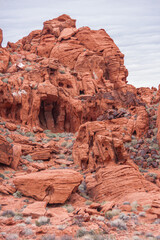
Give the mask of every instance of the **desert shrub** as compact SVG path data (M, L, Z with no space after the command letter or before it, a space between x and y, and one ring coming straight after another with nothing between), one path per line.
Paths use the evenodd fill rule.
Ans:
M47 137L52 138L56 138L57 136L57 134L53 133L49 130L44 130L44 134L45 133Z
M13 193L13 196L17 198L21 198L22 196L21 192L19 191L15 191L17 192Z
M80 238L86 235L87 233L88 235L88 231L84 228L81 228L77 230L76 235L77 239L79 236Z
M131 203L132 211L137 211L138 204L137 201L135 201Z
M63 230L68 226L64 224L60 225L58 225L57 228L59 230Z
M66 147L67 146L67 142L62 142L61 145L61 147Z
M50 221L50 219L44 216L42 216L38 218L39 219L35 221L36 226L40 226L48 224Z
M68 133L64 132L62 133L58 133L57 135L62 138L64 138L68 136Z
M55 240L55 235L53 234L51 235L46 235L42 236L41 240Z
M23 235L26 236L30 236L34 234L32 230L33 229L27 228L26 228L22 230L21 233L22 237Z
M72 213L74 211L74 207L70 204L67 204L63 205L63 209L64 208L69 212L67 213Z
M105 218L107 218L109 220L113 218L115 216L119 215L120 214L120 210L115 208L115 209L108 211L105 213Z
M32 216L31 218L30 216L26 218L25 221L26 224L31 224Z
M123 220L119 219L114 219L116 220L111 221L111 226L114 227L119 228L121 230L127 230L127 228L126 224Z
M9 234L6 238L6 240L18 240L19 238L17 234Z
M8 137L6 138L7 142L12 143L14 141L10 138Z
M24 77L20 77L20 80L23 81L24 79Z
M68 235L65 235L61 237L61 240L72 240L73 238L72 237Z
M5 177L1 172L0 174L0 178L5 179Z
M8 83L8 78L5 78L1 80L3 81L1 82Z
M69 143L67 144L67 148L72 148L74 144L74 142Z
M26 134L24 134L28 137L34 137L36 135L34 133L30 132L26 132Z
M15 215L15 213L11 210L5 210L7 211L3 211L2 216L9 217L7 218L11 217L14 217Z
M144 205L143 208L144 211L148 211L146 210L151 209L151 205L147 204L149 205Z
M105 214L105 218L107 218L109 220L113 218L113 216L112 211L107 211Z
M23 159L25 159L30 162L33 162L31 155L27 154L29 155L24 156L24 155L20 157Z
M91 205L92 203L93 202L88 200L84 203L87 205Z

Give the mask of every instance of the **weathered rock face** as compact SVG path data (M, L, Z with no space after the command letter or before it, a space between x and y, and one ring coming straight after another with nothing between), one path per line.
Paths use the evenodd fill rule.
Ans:
M64 203L69 197L73 191L77 189L81 182L83 178L81 174L75 171L71 170L65 170L59 169L57 170L43 171L35 173L28 174L23 176L20 176L14 179L14 183L16 187L23 195L32 197L37 200L42 201L44 201L51 204L56 203Z
M8 139L8 142L6 137L0 136L0 163L6 164L7 165L11 165L13 169L17 169L18 164L20 160L21 152L21 146L19 145L10 144Z
M80 126L75 144L74 145L73 152L74 162L80 166L84 169L89 168L96 168L99 166L107 166L111 162L120 163L124 163L129 157L124 147L123 143L131 140L132 133L138 137L138 138L143 136L147 132L149 125L148 114L143 106L135 109L135 115L130 118L124 117L125 112L123 109L121 112L113 111L108 112L108 115L101 116L101 120L106 118L111 120L102 121L98 121L88 122Z
M159 235L159 226L154 221L160 217L160 204L159 199L160 175L158 169L160 162L160 150L157 141L157 137L160 144L160 107L157 114L158 103L160 99L160 89L141 88L137 89L126 82L128 72L124 65L124 56L107 33L103 29L94 31L87 27L76 28L75 21L65 14L55 19L44 22L43 29L34 31L16 43L9 42L6 48L1 47L2 34L0 30L0 200L1 214L0 223L3 229L2 237L9 239L28 238L37 239L69 239L65 234L76 236L81 226L85 226L88 234L95 230L95 238L99 239L99 232L104 239L114 232L114 238L119 239L127 236L125 231L116 231L112 224L115 221L122 223L127 231L128 239L134 238L134 227L136 223L136 231L145 232L154 230L154 238ZM29 229L24 229L17 224L17 220L23 225L29 223ZM113 213L121 211L126 211L117 216ZM113 214L114 221L106 222ZM20 218L21 214L34 218ZM52 204L62 204L68 202L60 207ZM133 209L132 205L136 202L137 207ZM49 224L49 225L38 227L37 225ZM137 216L132 216L134 211ZM14 218L14 212L18 213ZM48 235L55 233L56 236ZM13 236L16 231L17 235Z
M76 29L74 20L67 15L63 15L55 19L45 22L42 30L37 30L32 32L26 37L14 44L9 42L7 48L2 50L0 54L0 71L3 73L0 77L0 116L4 117L25 125L29 125L33 127L41 127L44 129L49 129L54 132L59 132L70 131L74 132L78 130L79 126L87 121L94 121L105 112L113 108L117 108L136 106L142 105L142 101L136 97L137 90L132 86L126 84L126 80L128 73L124 65L124 56L107 33L103 30L94 31L87 27Z
M135 165L131 164L132 165L115 165L99 169L95 175L89 175L86 179L87 188L90 195L93 199L100 202L105 201L123 202L124 201L140 200L143 195L145 202L145 199L150 198L150 193L146 193L150 191L159 192L159 190L154 184L150 183L144 179L144 177L140 174L138 169Z

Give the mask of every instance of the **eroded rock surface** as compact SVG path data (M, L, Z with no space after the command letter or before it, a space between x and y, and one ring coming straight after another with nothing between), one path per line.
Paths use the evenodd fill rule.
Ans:
M44 201L51 204L56 203L63 203L68 199L72 192L76 190L80 184L82 180L82 175L75 171L71 170L62 170L58 170L42 171L38 173L33 173L15 178L14 183L16 187L20 192L26 196L29 196L35 198L35 199L40 201Z
M150 238L159 239L159 229L160 205L159 201L160 187L160 176L159 172L160 158L160 113L158 106L160 99L160 88L137 88L127 83L128 72L124 65L124 56L107 33L103 30L92 30L88 27L76 28L76 20L65 14L43 23L43 29L33 31L27 36L15 43L8 42L6 49L1 46L3 37L0 29L0 239L72 239L79 238L88 239L105 239L109 237L116 239L140 239L136 236Z
M137 91L133 86L125 84L128 73L124 65L124 56L117 47L114 42L104 30L98 30L94 31L87 27L76 29L75 21L65 14L55 19L45 22L42 30L37 30L32 32L26 37L14 44L9 42L7 49L2 49L0 57L0 71L4 73L0 77L0 93L1 91L0 115L4 117L20 123L29 125L33 127L41 127L44 129L49 129L55 132L62 132L64 131L73 132L77 131L80 125L85 122L95 120L106 111L112 107L137 106L143 104L136 96Z

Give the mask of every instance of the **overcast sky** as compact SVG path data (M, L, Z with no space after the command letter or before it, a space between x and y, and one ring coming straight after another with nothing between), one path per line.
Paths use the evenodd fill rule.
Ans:
M104 28L108 34L112 37L115 42L125 56L125 65L129 72L128 82L137 87L145 86L150 87L154 86L157 87L160 83L160 0L0 0L0 26L3 30L4 37L3 46L6 46L7 41L14 42L27 35L33 30L38 29L42 29L44 21L55 18L64 13L68 14L73 18L77 19L77 28L84 26L88 26L92 29L97 29Z

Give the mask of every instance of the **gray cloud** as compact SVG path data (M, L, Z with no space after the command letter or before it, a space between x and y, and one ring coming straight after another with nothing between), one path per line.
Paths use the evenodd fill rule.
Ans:
M77 19L77 27L88 26L92 29L97 29L104 28L106 31L113 39L120 49L125 55L125 64L129 71L128 82L138 87L143 86L158 86L160 82L160 27L160 0L136 0L132 1L124 0L111 0L113 1L105 0L44 0L29 0L25 1L19 0L0 0L0 28L2 28L4 32L4 39L3 46L7 45L7 41L15 42L19 39L29 34L33 30L38 29L42 29L44 21L54 18L64 13L68 14L73 18Z

